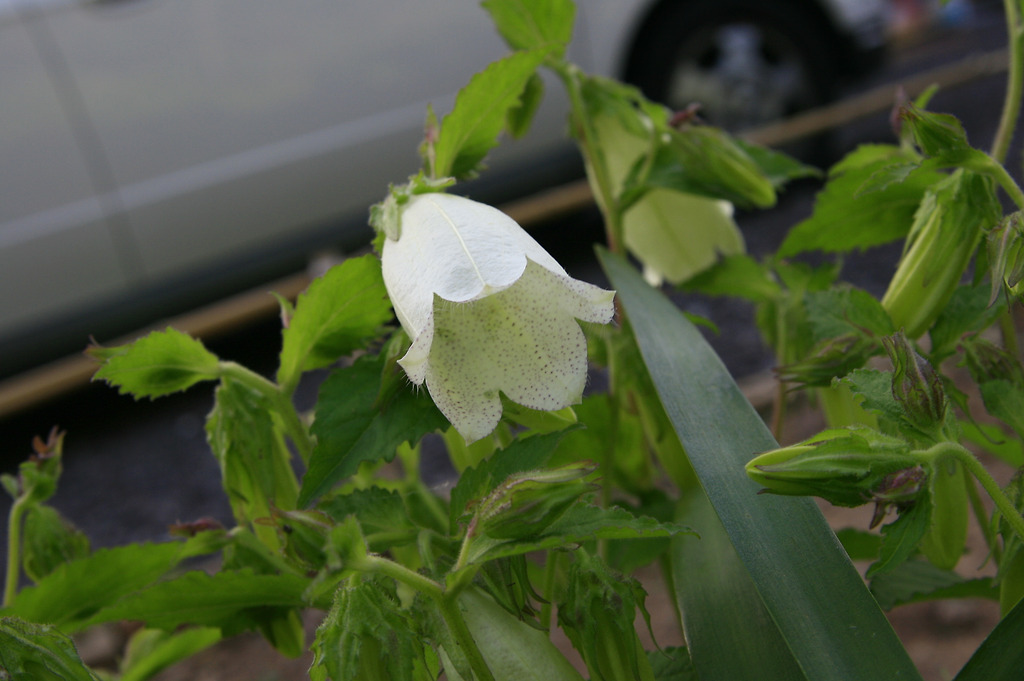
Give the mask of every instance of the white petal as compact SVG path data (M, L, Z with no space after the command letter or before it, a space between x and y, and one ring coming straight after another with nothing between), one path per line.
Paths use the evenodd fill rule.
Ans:
M425 379L428 390L440 410L469 443L491 434L501 417L500 392L521 405L540 410L558 410L580 401L586 380L587 358L585 337L576 319L600 322L609 322L613 314L612 292L553 273L530 261L522 278L512 286L490 296L463 303L437 302L432 320L432 342L428 349L421 346L401 360L414 363L427 351Z
M384 278L399 320L410 336L415 338L425 326L432 309L434 293L446 300L460 302L471 300L504 289L519 279L525 269L527 257L552 272L565 275L564 269L512 219L497 209L457 196L433 193L413 197L402 210L400 239L385 241L382 256Z

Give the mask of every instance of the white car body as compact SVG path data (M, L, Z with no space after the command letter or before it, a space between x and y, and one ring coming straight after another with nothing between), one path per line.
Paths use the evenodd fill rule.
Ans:
M275 258L335 240L349 246L369 235L365 222L367 207L420 167L417 151L428 102L442 114L471 75L508 51L482 8L465 0L0 0L0 358L0 373L65 348L68 333L107 333L104 319L141 321L151 306L155 316L169 309L164 302L220 293L235 274L238 284L270 271ZM639 23L657 0L581 0L570 58L590 72L619 77ZM564 94L552 80L531 133L498 149L491 162L495 179L567 149ZM878 15L876 2L830 0L826 4L852 33Z

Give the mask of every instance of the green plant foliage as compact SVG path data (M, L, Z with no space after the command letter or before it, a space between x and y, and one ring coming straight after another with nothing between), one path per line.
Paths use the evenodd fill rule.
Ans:
M220 363L216 356L205 349L201 342L173 328L169 328L162 332L156 331L128 345L116 348L90 347L88 354L103 364L94 375L93 380L103 380L118 388L121 394L131 394L137 399L145 397L154 398L185 390L199 381L217 379L220 374Z
M99 677L85 666L79 658L72 640L53 626L25 621L14 617L0 617L0 670L13 681L99 681Z
M298 298L282 333L283 340L277 379L281 385L294 387L303 372L324 367L362 347L369 341L381 335L384 324L391 320L392 313L381 276L379 259L371 255L346 260L313 282Z

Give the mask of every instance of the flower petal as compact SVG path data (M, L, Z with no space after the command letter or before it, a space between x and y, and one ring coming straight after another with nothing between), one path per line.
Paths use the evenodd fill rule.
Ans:
M523 406L541 410L558 410L580 401L586 380L587 361L586 340L576 319L607 323L613 316L612 292L551 272L529 259L523 277L503 291L461 304L436 299L431 323L400 362L413 380L422 372L427 388L438 407L469 443L494 431L502 412L499 392Z
M416 337L426 325L434 305L434 293L447 301L464 302L504 289L518 280L525 271L527 257L550 271L567 276L563 268L511 218L495 208L457 196L432 193L415 196L403 207L401 236L398 240L386 239L382 254L384 278L399 320L411 337Z

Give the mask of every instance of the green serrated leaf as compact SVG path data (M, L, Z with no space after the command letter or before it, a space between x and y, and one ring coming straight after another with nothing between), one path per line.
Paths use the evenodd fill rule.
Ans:
M99 681L99 677L86 666L79 657L73 641L53 626L24 621L15 617L0 617L0 671L4 678L13 681Z
M959 342L963 335L988 328L1002 315L1006 308L1004 303L990 304L990 287L986 283L974 286L962 286L956 289L936 321L929 333L932 345L930 356L935 364L954 353Z
M100 549L85 558L61 565L33 586L22 589L5 612L31 621L51 623L68 632L75 632L97 611L124 597L149 585L162 577L182 560L193 555L194 543L169 542L157 544L137 544L109 549ZM207 550L216 550L215 546L209 546Z
M773 300L781 294L781 288L777 280L771 275L770 271L749 255L734 255L724 257L710 268L698 274L684 283L683 288L687 290L699 291L706 294L719 296L723 295L736 296L758 303L765 303Z
M123 597L112 605L101 609L89 618L88 625L121 620L138 620L150 627L168 630L187 624L222 628L226 636L248 629L258 629L276 611L302 607L305 603L302 596L310 580L293 574L267 575L243 571L223 571L212 575L199 571L188 572L179 577L157 583Z
M521 95L528 82L547 54L547 48L515 53L491 64L483 71L475 75L457 95L453 111L444 117L434 149L434 166L430 175L437 178L451 176L466 179L474 174L506 125L509 111L519 105Z
M85 557L89 554L90 544L88 537L69 522L53 507L42 505L35 505L28 508L24 520L23 565L25 572L33 581L37 582L62 564Z
M896 520L882 527L882 540L877 561L870 566L866 574L869 579L892 571L911 557L917 549L918 545L928 530L931 518L931 504L927 495L922 495L910 508L900 512Z
M342 495L334 495L317 507L339 522L349 515L354 515L358 520L364 534L369 538L375 533L394 533L406 529L410 530L414 527L408 516L404 499L397 492L374 486L369 488L353 490Z
M283 341L277 378L281 385L293 388L297 383L302 372L327 366L357 349L381 334L383 327L393 316L382 279L379 259L372 255L349 259L329 270L326 274L312 282L305 292L298 297L288 325L283 329Z
M220 466L223 484L237 522L251 527L268 546L277 547L280 543L272 526L253 521L271 516L271 508L291 509L295 507L298 484L290 464L291 455L271 416L275 410L266 397L226 377L216 391L214 407L206 423L207 440Z
M90 348L88 354L101 361L102 365L93 376L93 380L103 380L119 389L120 394L130 393L137 399L144 397L154 398L185 390L199 381L217 379L220 374L219 358L205 348L200 341L169 327L164 332L156 331L130 344L115 348Z
M635 516L627 510L617 507L601 508L582 501L570 508L557 520L535 535L509 540L504 540L481 537L472 543L465 564L475 564L502 557L511 556L599 539L628 539L670 537L681 533L692 534L692 529L673 523L662 523L652 518Z
M398 446L404 442L416 442L425 434L445 427L447 422L424 391L414 392L408 385L396 384L394 389L382 393L382 377L386 356L363 356L349 367L335 371L321 386L315 421L311 429L317 440L297 502L300 507L306 506L317 497L327 492L333 485L356 472L363 461L392 460Z
M991 578L967 579L952 571L939 568L928 562L921 560L912 560L903 563L892 570L879 575L871 580L871 589L882 608L889 610L900 605L917 602L950 598L983 598L991 600L998 600L998 589L993 586Z
M576 6L570 0L486 0L480 4L491 16L498 31L513 50L528 50L558 45L560 50L554 55L560 57L571 39Z
M845 285L821 291L807 292L806 305L808 321L816 342L848 334L879 337L891 334L895 331L888 315L877 299L865 291L849 285Z
M452 534L457 534L458 521L466 512L470 501L480 499L486 496L511 475L544 467L568 431L555 432L513 441L506 449L495 452L492 456L475 467L465 470L452 490L450 500L450 525Z
M914 215L927 189L945 176L935 171L918 171L909 174L899 182L878 183L875 173L912 160L898 147L883 145L859 147L832 169L826 186L817 196L812 216L794 226L778 249L777 256L783 259L806 251L843 252L861 250L900 239L907 234L913 222Z

